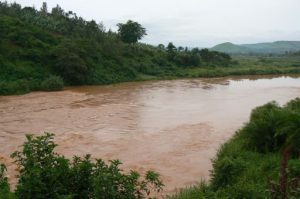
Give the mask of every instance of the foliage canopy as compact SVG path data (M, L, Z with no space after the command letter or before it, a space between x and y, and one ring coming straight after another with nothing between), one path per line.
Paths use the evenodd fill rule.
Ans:
M125 24L119 23L117 24L118 28L118 33L122 41L126 43L135 43L139 40L143 38L143 36L147 35L146 30L145 28L141 26L138 22L135 22L131 20L128 20Z

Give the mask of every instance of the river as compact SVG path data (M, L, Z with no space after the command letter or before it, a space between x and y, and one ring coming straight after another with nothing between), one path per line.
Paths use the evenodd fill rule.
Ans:
M105 86L92 86L72 87L60 92L35 92L18 96L0 96L0 161L7 163L9 167L9 173L14 185L16 180L12 177L15 173L13 164L9 156L15 149L20 149L27 133L38 135L45 131L55 133L58 146L57 151L67 156L91 154L95 157L106 160L119 159L124 163L122 167L125 171L133 169L143 172L150 169L156 170L161 174L165 184L167 193L173 192L178 188L192 185L203 179L209 179L209 171L211 167L211 161L220 145L230 138L248 119L252 108L273 100L283 104L294 97L300 97L300 76L253 76L249 77L238 77L191 79L127 83Z

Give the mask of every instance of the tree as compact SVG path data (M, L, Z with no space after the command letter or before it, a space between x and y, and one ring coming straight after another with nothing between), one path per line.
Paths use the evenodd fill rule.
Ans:
M170 53L172 53L178 50L176 49L175 45L171 42L170 41L167 47L167 51Z
M64 10L58 5L55 6L57 7L52 8L51 14L58 17L64 16Z
M64 80L73 85L79 85L86 82L87 77L90 71L90 69L86 64L83 59L80 58L77 54L73 53L66 52L65 54L60 54L55 61L55 63L53 67L56 73L64 78Z
M87 49L85 45L78 45L69 41L63 41L57 47L53 48L51 52L50 51L50 56L53 61L52 68L54 73L59 76L63 78L64 82L73 85L78 85L86 83L88 77L91 73L94 68L93 65L85 61L82 57L88 57L88 55L86 54L93 55L91 51Z
M42 14L47 15L48 11L47 3L45 2L44 1L40 10Z
M128 20L127 23L124 24L120 23L117 24L118 28L118 33L122 41L126 43L135 43L139 40L143 38L143 36L147 35L146 31L147 30L138 23L131 20Z
M203 61L208 62L210 62L212 59L211 54L208 49L204 48L206 49L201 49L199 52L200 55Z
M181 46L179 46L178 49L179 52L181 52L185 49Z
M159 44L158 47L158 49L163 50L165 50L165 46L163 44Z

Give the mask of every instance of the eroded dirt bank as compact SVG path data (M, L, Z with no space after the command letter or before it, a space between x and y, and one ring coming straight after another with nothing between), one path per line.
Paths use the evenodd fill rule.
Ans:
M223 78L163 81L130 83L108 86L96 86L69 88L61 92L39 92L18 96L12 96L0 97L0 162L5 162L9 167L11 178L15 173L9 155L21 146L27 133L40 134L45 131L55 133L59 152L69 157L75 155L83 155L89 153L96 157L106 159L119 159L124 163L123 168L141 171L153 169L161 173L168 193L172 192L177 188L184 187L199 182L201 178L208 179L211 166L210 160L215 154L218 147L230 137L243 123L247 121L252 108L270 101L275 100L282 104L295 97L300 97L300 77L291 77L254 76L250 78Z

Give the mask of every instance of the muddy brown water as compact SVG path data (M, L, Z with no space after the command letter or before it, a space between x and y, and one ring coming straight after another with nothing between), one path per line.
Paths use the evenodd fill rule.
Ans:
M20 149L27 133L38 135L45 131L55 133L58 146L57 151L67 156L91 154L95 157L102 158L106 160L119 159L124 163L122 167L125 171L132 169L142 172L151 169L158 171L166 184L165 193L171 193L180 188L192 185L203 179L209 179L209 171L211 167L211 161L220 145L230 138L248 119L252 108L273 100L283 104L294 97L300 97L300 76L253 76L249 77L239 77L159 81L128 83L106 86L88 86L69 88L61 92L36 92L19 96L0 96L0 162L5 162L9 167L9 174L14 185L16 181L14 167L9 156L15 149Z

